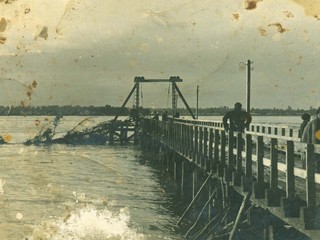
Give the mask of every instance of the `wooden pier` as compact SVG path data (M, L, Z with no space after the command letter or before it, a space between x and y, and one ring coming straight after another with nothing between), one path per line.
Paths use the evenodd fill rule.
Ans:
M212 182L221 181L222 186L219 197L220 208L225 208L226 200L239 199L236 194L250 201L252 207L247 209L246 222L248 226L252 226L260 221L261 213L256 214L263 209L262 215L269 215L260 228L262 239L275 239L277 229L280 225L292 228L306 237L301 239L320 239L320 217L319 196L320 174L316 172L314 157L320 152L320 146L311 144L300 143L297 130L292 128L252 124L246 133L228 132L224 130L221 122L178 119L170 119L163 121L143 118L141 124L141 145L144 150L161 156L161 162L168 170L179 185L182 191L189 195L193 202L203 191L205 202L212 200L213 189ZM214 216L212 207L207 206L207 214L210 222ZM238 225L234 223L234 229ZM232 233L228 239L232 239ZM210 181L205 182L208 177Z

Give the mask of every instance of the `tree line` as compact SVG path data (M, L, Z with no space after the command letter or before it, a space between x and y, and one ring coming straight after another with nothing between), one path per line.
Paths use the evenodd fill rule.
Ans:
M288 106L288 107L284 109L278 108L251 108L250 110L250 114L252 115L267 116L299 116L303 114L304 113L308 113L312 115L316 113L317 109L313 107L311 107L308 109L293 109L292 107ZM225 114L229 111L234 109L226 106L221 106L223 107L218 107L204 108L198 109L198 115L201 116L221 116ZM170 114L173 112L169 109L161 108L157 108L159 109L154 109L151 111L160 113L160 114L166 111ZM189 115L189 113L187 109L183 108L178 108L177 111L181 115ZM196 114L196 110L195 108L191 108L192 111L195 116Z
M122 116L127 116L131 113L129 108L113 107L109 105L103 106L77 106L67 105L63 106L53 105L48 106L0 106L0 115L3 116L11 115L14 116L113 116L117 115ZM150 110L141 108L140 112L146 115L150 114Z
M130 116L131 109L126 107L122 109L119 107L115 107L110 105L102 106L79 106L67 105L63 106L55 105L50 105L48 106L0 106L0 115L3 116L9 115L18 116L54 116L58 115L65 116L113 116L117 115L124 116ZM285 109L277 108L266 108L262 109L258 108L251 108L249 112L253 115L272 116L276 115L289 116L296 116L301 115L306 112L310 114L315 114L316 108L311 107L307 110L303 109L294 109L289 106ZM226 106L218 107L204 108L198 109L198 115L203 116L217 116L224 115L228 111L232 109ZM144 108L140 107L139 113L143 115L151 115L156 112L160 114L164 113L166 110L169 114L173 114L170 108ZM181 115L189 115L188 110L184 108L178 108L177 111ZM196 115L196 108L191 108L194 115Z

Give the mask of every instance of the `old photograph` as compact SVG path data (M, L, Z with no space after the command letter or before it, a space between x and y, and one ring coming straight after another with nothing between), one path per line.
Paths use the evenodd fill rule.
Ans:
M260 240L299 240L320 239L320 92L319 84L320 40L320 0L247 0L229 1L207 0L178 0L174 1L154 0L0 0L0 240Z

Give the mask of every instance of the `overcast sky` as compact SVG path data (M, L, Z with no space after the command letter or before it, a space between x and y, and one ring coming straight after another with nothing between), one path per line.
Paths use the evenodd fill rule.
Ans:
M120 106L133 86L134 76L143 76L148 79L178 76L184 80L179 86L190 106L194 107L196 103L196 86L200 87L200 107L233 106L234 102L241 101L245 107L246 81L246 71L241 62L253 61L251 106L260 108L273 107L285 108L290 105L294 108L320 107L319 75L320 71L320 3L316 0L286 0L234 1L190 0L179 1L147 0L132 1L127 0L0 0L0 105L93 105L102 106L107 105ZM142 89L142 102L144 107L170 107L171 103L169 84L165 83L159 84L143 84ZM130 100L127 106L132 106L134 100ZM183 106L180 100L178 106Z

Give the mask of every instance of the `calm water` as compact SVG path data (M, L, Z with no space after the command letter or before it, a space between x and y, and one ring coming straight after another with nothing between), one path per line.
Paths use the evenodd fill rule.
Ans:
M174 231L174 226L182 210L177 211L176 207L178 203L176 189L164 171L157 167L150 166L150 157L143 156L139 148L134 146L77 146L63 145L41 146L25 146L20 143L35 135L43 126L48 125L52 119L44 117L1 117L1 134L8 136L12 144L8 145L0 145L0 203L1 207L0 222L0 239L150 239L183 239L180 235ZM66 130L70 129L83 119L78 117L64 117L57 130L62 136ZM88 126L103 120L103 118L88 119L83 125Z
M167 173L156 166L151 166L150 156L144 156L138 147L132 146L77 146L63 145L41 146L26 146L21 143L34 136L44 127L50 126L53 117L0 117L0 134L12 143L8 145L0 145L0 203L1 207L0 222L0 239L147 239L182 239L181 235L173 229L184 208L176 187L168 177ZM57 129L57 136L63 136L65 132L76 126L85 117L63 117ZM299 124L299 117L276 117L269 121L277 124L290 123ZM94 125L107 118L96 117L86 119L78 128L82 128ZM221 118L210 118L216 120L221 120Z

